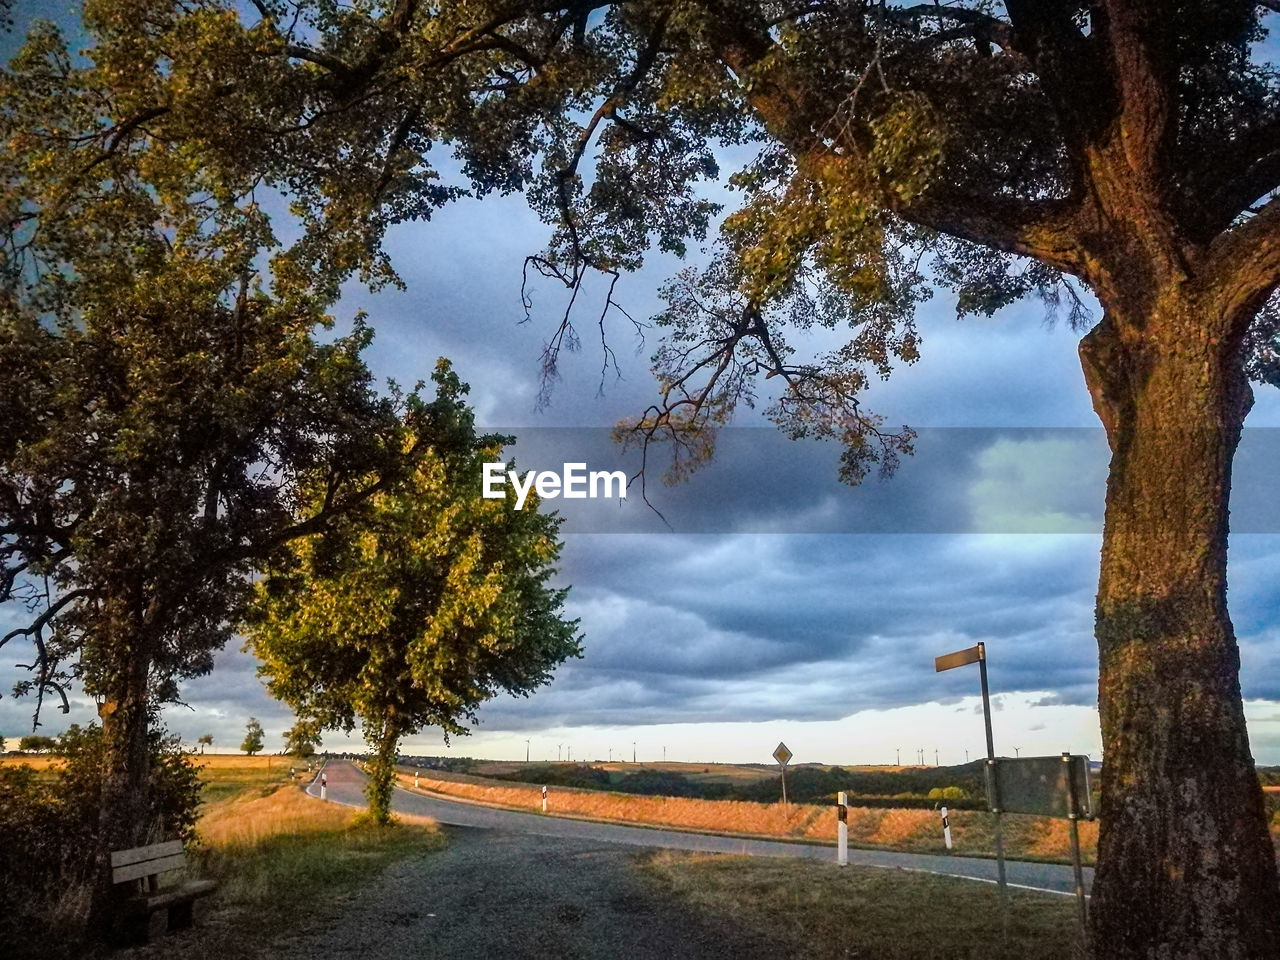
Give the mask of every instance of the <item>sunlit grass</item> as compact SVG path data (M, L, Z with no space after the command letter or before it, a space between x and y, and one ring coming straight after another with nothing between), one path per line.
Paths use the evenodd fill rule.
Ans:
M837 823L835 807L806 804L761 803L677 798L553 787L549 789L549 814L766 837L835 842ZM849 835L851 843L916 852L946 852L938 810L851 807L848 812ZM1071 856L1068 822L1040 817L1008 815L1004 819L1005 849L1010 857L1068 862ZM520 810L541 812L541 789L539 785L454 776L440 777L419 777L421 789ZM950 816L954 854L988 856L994 853L994 830L991 815L980 811L951 811ZM1096 851L1098 824L1094 822L1080 824L1082 859L1091 863ZM412 787L415 777L401 773L400 785Z
M1083 956L1073 899L1014 891L1007 931L1002 928L997 891L990 885L918 873L853 867L840 868L828 863L662 852L642 858L642 869L651 880L711 923L746 930L775 943L777 958L911 960L1072 960Z
M362 822L359 810L310 798L301 789L285 787L265 797L236 799L211 808L197 826L203 848L200 857L203 872L223 884L219 896L222 906L238 906L254 912L288 914L324 893L356 883L398 857L441 848L445 841L430 818L404 817L394 826L381 828Z
M289 763L276 757L269 770L264 758L206 757L204 795L220 798L204 804L197 830L199 841L192 853L192 872L218 881L219 888L192 931L161 938L134 952L134 956L199 960L232 960L278 956L272 943L282 933L323 915L336 900L362 888L389 865L401 859L441 849L447 842L434 821L424 817L401 817L395 825L380 828L363 820L358 809L318 800L305 794L300 785L289 785Z

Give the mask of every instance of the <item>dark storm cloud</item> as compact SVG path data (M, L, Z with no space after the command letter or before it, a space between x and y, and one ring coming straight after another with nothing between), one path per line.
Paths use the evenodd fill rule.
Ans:
M714 461L678 485L661 483L669 452L663 445L650 449L645 491L639 481L631 482L626 500L549 498L543 505L565 517L564 533L606 532L755 533L1096 533L1101 531L1108 453L1101 429L1071 428L938 428L920 430L914 455L903 458L893 478L869 477L855 487L838 481L839 447L818 441L793 441L771 428L727 428L718 434ZM638 451L622 451L601 428L500 428L496 431L517 437L508 451L522 477L530 471L563 473L566 463L585 464L585 471L620 472L634 478L641 464ZM1247 429L1236 471L1237 495L1232 527L1238 532L1280 532L1280 509L1270 493L1270 478L1280 471L1280 429Z
M529 730L556 724L836 719L862 709L898 707L929 700L951 701L977 693L976 672L933 673L933 657L982 640L988 644L993 687L996 691L1052 690L1059 703L1092 703L1096 695L1096 656L1091 636L1092 592L1096 579L1097 538L836 536L782 537L758 536L569 537L564 579L576 583L570 603L587 636L585 657L561 667L553 684L528 701L499 701L482 709L483 728Z

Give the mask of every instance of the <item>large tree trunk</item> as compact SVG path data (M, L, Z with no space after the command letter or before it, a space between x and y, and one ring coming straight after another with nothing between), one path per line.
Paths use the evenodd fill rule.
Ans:
M112 664L97 687L103 747L98 846L98 882L90 909L89 928L92 938L102 940L110 937L113 908L118 896L129 891L115 889L111 883L109 852L139 846L158 840L150 796L150 754L148 738L150 714L149 691L150 656L141 631L130 631L132 636L121 637L117 643L106 644Z
M1226 605L1228 501L1232 460L1252 397L1242 371L1239 339L1181 290L1173 290L1134 311L1108 310L1101 324L1081 344L1081 356L1096 410L1104 422L1112 452L1096 618L1100 660L1099 702L1104 753L1101 831L1092 903L1092 945L1099 958L1263 958L1280 956L1280 901L1275 860L1245 725L1239 679L1239 653Z

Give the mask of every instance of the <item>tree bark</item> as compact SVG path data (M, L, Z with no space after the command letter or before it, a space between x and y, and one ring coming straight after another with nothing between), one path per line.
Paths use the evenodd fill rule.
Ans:
M1100 651L1099 704L1104 756L1100 841L1092 902L1092 941L1096 956L1111 958L1280 958L1280 887L1260 789L1248 741L1239 681L1239 652L1226 605L1228 506L1232 461L1252 395L1242 370L1239 325L1206 314L1212 303L1176 288L1122 309L1108 305L1102 323L1081 342L1081 357L1094 405L1107 431L1111 452L1095 629Z
M150 713L149 690L150 657L142 630L137 630L108 645L112 666L103 672L107 679L101 684L99 714L102 730L102 776L97 857L99 879L90 909L89 934L99 941L108 938L117 891L111 882L110 851L140 846L158 839L150 802L150 753L148 740Z
M391 823L390 804L395 782L395 763L400 735L391 723L386 723L375 739L375 752L373 761L370 766L370 778L366 793L369 806L369 816L376 824L385 825Z

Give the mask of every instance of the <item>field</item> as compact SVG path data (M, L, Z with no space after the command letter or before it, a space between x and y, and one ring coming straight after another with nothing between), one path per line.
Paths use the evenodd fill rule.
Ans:
M652 762L644 763L592 761L591 766L616 775L629 774L641 771L656 771L681 775L696 781L709 782L750 782L770 776L774 772L769 768L721 763ZM478 761L471 770L476 776L485 777L500 776L518 771L529 765L519 761Z
M717 801L618 793L557 787L549 789L549 813L604 820L680 827L689 829L831 843L835 841L837 820L834 806L765 804L739 801ZM883 847L916 852L945 852L939 814L930 810L850 807L848 814L850 844ZM420 788L449 796L518 809L541 811L541 789L538 785L506 781L487 781L480 777L432 772L419 778ZM1006 852L1010 857L1065 862L1070 861L1070 845L1067 821L1011 814L1004 818ZM950 816L955 854L993 856L994 838L990 815L978 811L953 811ZM1082 823L1081 830L1082 855L1086 862L1092 862L1097 842L1097 823ZM413 774L400 772L401 785L413 787Z
M60 757L45 755L33 755L9 754L0 756L0 766L28 766L37 771L43 771L55 766L60 766L62 762Z

